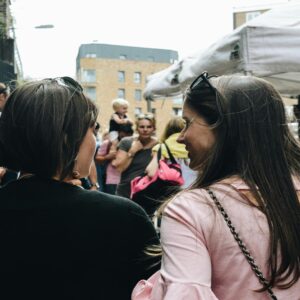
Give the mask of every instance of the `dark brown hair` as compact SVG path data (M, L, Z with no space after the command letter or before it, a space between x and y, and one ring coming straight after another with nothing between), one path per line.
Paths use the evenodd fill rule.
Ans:
M279 94L271 84L264 80L249 76L220 76L222 77L210 79L210 84L216 88L216 94L212 92L211 88L201 83L186 92L185 105L207 121L214 129L216 137L216 142L207 160L201 166L202 171L192 188L201 187L206 187L224 178L234 175L240 176L249 186L258 203L260 208L266 215L270 229L269 268L269 286L276 286L283 289L291 286L300 278L300 207L292 176L300 177L300 148L298 143L293 137L288 128L283 102Z
M18 88L9 96L0 120L0 164L14 170L26 172L49 178L55 176L59 176L61 180L71 174L74 166L75 159L78 153L80 145L89 127L93 126L96 120L98 112L94 104L83 94L81 86L75 81L68 77L63 77L54 79L46 79L38 81L34 81L23 85Z

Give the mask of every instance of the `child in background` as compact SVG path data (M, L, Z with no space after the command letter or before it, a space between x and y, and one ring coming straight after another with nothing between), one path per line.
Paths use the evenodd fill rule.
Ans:
M133 125L133 122L128 118L126 114L128 110L129 102L124 99L118 98L112 101L112 105L114 112L111 117L109 125L109 137L111 142L113 142L117 143L118 138L120 130L121 127L125 125L129 126Z

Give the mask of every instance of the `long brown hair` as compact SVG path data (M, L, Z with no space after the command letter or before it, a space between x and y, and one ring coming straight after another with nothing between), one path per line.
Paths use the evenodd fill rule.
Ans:
M188 89L185 98L185 104L196 113L205 119L212 126L218 124L214 130L216 135L216 142L207 160L201 166L202 170L192 188L206 187L224 178L234 175L240 176L249 186L261 209L265 214L270 228L270 243L268 263L270 271L269 285L284 289L293 285L300 278L300 205L294 185L292 176L300 178L300 149L299 145L290 132L288 127L283 103L279 94L271 84L264 80L249 76L223 76L209 80L216 89L216 94L212 91L210 86L200 83L192 89Z

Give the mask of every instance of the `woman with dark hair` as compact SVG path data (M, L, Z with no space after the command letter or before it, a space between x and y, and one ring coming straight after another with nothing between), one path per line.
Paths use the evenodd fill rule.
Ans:
M152 242L157 242L155 230L142 209L128 200L94 191L88 191L69 182L88 176L96 147L95 131L98 112L94 104L83 95L82 87L70 77L63 77L31 82L16 89L9 97L0 120L0 164L15 170L21 170L21 178L0 189L0 232L1 246L0 255L1 299L129 299L132 288L140 277L151 273L153 261L144 258L144 248Z
M279 94L271 84L259 78L247 76L223 76L216 78L209 77L204 72L192 84L186 92L183 110L183 117L186 124L177 141L185 144L190 156L190 167L199 171L198 178L190 189L180 192L164 206L161 229L162 255L162 265L160 273L156 273L151 279L154 286L148 297L141 298L141 292L147 293L141 281L133 292L133 299L175 300L180 299L218 299L222 300L243 299L281 299L298 300L300 293L300 207L299 203L300 191L300 147L288 129L283 102Z

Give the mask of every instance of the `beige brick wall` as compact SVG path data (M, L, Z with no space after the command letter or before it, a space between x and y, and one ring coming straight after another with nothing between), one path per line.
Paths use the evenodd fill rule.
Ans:
M246 23L246 17L247 13L251 13L260 12L262 14L269 10L267 9L263 9L265 10L251 10L247 11L239 12L234 13L233 17L234 29Z
M128 114L131 119L134 119L135 112L135 108L141 108L143 113L147 113L147 101L142 97L142 101L135 101L135 89L140 89L143 93L146 83L146 77L163 69L167 68L171 64L140 61L119 60L94 58L82 58L80 62L81 69L92 69L96 70L96 83L87 83L81 82L83 87L96 86L96 103L100 111L99 117L99 121L103 129L108 127L110 117L113 112L111 105L112 100L118 97L118 89L121 88L125 89L125 99L129 101L130 105ZM173 107L181 107L181 105L173 104L172 98L167 98L165 99L157 99L151 103L151 107L155 109L155 113L157 121L157 135L160 136L163 130L165 125L173 115ZM125 82L121 84L118 80L118 71L125 71ZM134 83L134 72L141 72L141 83ZM77 78L80 78L79 73Z

